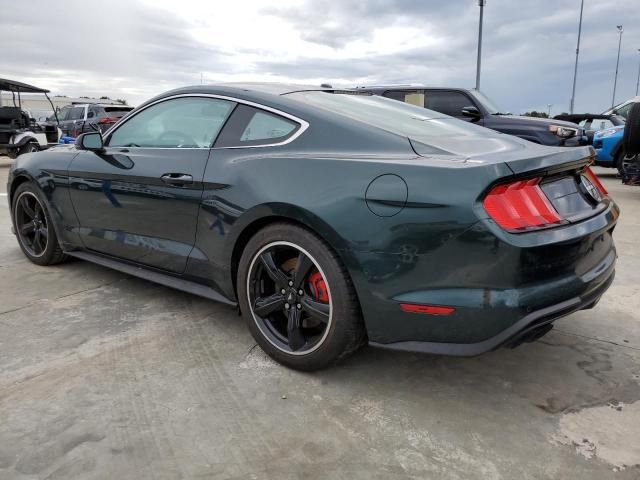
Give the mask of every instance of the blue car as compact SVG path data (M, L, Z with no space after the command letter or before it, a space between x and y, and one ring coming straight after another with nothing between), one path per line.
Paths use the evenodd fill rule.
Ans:
M593 146L597 153L596 160L596 164L600 166L615 168L621 170L624 153L622 149L622 141L625 125L618 125L601 131L595 132L593 138Z

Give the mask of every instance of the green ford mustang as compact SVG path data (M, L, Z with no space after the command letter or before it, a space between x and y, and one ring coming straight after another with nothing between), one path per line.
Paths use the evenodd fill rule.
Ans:
M293 368L311 370L331 365L366 344L395 349L457 355L472 355L533 340L547 332L556 318L594 306L613 280L616 256L612 233L620 211L588 167L594 155L591 147L557 148L541 146L390 99L331 90L269 84L188 87L167 92L138 107L105 134L86 133L74 144L19 157L10 172L8 190L14 231L25 255L36 264L49 265L74 256L238 307L259 345L276 360Z

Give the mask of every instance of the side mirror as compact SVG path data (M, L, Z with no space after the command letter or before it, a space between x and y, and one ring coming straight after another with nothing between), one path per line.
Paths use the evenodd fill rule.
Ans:
M84 150L88 150L98 152L104 151L104 146L102 136L100 133L94 132L80 134L76 139L75 144L77 149Z
M480 111L476 107L472 106L470 106L462 108L461 113L464 117L467 117L473 119L477 119L481 118L482 115Z

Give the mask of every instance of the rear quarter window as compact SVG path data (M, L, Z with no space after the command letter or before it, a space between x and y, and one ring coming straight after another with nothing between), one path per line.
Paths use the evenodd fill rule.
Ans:
M232 147L265 146L284 142L295 134L302 127L299 123L277 114L246 105L239 104L228 121L215 144L217 148Z

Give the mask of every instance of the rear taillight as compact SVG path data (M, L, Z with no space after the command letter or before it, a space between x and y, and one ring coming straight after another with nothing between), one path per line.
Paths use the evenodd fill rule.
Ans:
M488 193L483 202L483 206L491 218L502 228L509 231L524 231L543 228L563 223L563 220L543 192L539 185L541 178L522 180L507 184L497 185Z
M594 184L601 194L604 197L608 196L608 192L599 180L597 176L591 169L592 168L586 167L583 173L583 174L588 177L590 181Z
M105 118L101 118L98 122L100 124L111 124L116 123L117 119L112 118L108 117L103 117Z

